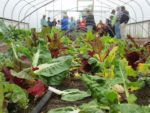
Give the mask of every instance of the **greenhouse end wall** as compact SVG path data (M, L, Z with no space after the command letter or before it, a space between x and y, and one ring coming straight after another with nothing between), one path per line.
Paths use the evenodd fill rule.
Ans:
M133 23L129 23L127 26L127 29L126 30L127 34L129 34L134 37L137 38L149 38L150 40L150 20L145 21Z
M0 17L0 20L3 20L4 22L7 26L11 25L12 26L16 26L17 28L29 30L29 23L21 22L19 24L19 21L9 19L3 18Z

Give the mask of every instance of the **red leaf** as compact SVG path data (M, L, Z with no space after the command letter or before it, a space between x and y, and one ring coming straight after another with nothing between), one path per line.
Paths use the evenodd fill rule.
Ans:
M126 56L128 63L129 61L129 65L133 67L135 70L138 64L135 63L140 59L140 54L137 52L132 52L130 53L126 53Z
M11 68L8 67L4 67L2 70L3 74L4 72L5 80L11 83L15 83L16 84L23 88L25 88L26 84L25 86L25 81L26 80L15 77L13 77L10 72Z
M10 68L9 67L5 67L3 68L2 69L2 73L4 74L6 82L7 81L11 81L12 83L13 79L13 78L10 72Z
M53 58L57 58L58 57L60 53L59 49L54 49L56 50L50 50L52 57Z
M94 51L88 51L88 55L91 57L93 57L94 53Z
M32 71L35 71L40 69L37 67L32 67Z
M80 69L82 72L82 70L86 72L90 72L91 68L90 64L88 63L88 59L82 58L81 59L81 65Z
M24 79L14 77L13 80L13 82L23 88L26 88L25 81Z
M36 81L33 87L31 87L28 89L27 90L29 94L29 95L39 97L43 96L43 95L45 92L47 88L46 85L45 85L40 81Z

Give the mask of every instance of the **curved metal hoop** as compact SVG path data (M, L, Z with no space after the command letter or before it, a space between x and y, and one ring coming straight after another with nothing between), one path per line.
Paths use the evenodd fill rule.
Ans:
M28 17L35 12L44 7L50 4L56 0L51 0L53 1L50 1L41 6L37 8L27 15L22 19L21 18L21 22L20 20L17 25L16 26L16 27L19 26L20 23L22 22Z
M8 4L10 0L7 0L4 6L3 11L3 20L4 22L5 14L5 10L7 6L7 4Z
M20 10L18 16L18 22L20 19L21 13L26 6L31 5L32 7L36 7L30 3L32 3L33 2L37 0L33 0L29 2L24 5Z
M15 9L19 3L23 1L24 0L20 0L17 2L16 3L13 8L11 12L11 19L13 19L13 16Z

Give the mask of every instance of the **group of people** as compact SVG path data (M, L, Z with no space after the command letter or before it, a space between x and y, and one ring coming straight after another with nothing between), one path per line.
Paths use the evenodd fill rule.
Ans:
M129 13L126 9L125 6L120 6L122 7L117 7L117 9L116 10L112 10L111 15L109 19L106 19L106 23L104 24L101 20L97 25L97 33L98 31L100 35L103 35L107 33L108 34L112 37L120 38L125 39L126 37L126 25L128 22L130 18Z
M41 27L51 27L49 28L55 27L59 29L64 30L74 29L76 25L75 21L73 17L71 17L70 22L68 16L63 16L62 20L61 21L59 20L56 21L55 17L53 21L52 22L49 16L46 21L46 15L43 15L42 19L41 20Z
M43 27L47 27L49 26L50 28L54 26L55 27L62 30L66 31L67 30L73 30L88 31L92 31L97 33L101 36L109 34L111 37L122 38L122 39L126 38L126 24L128 23L129 19L129 13L126 9L125 6L119 6L121 7L117 7L116 10L112 10L111 15L108 19L107 18L105 23L104 23L100 20L98 24L96 25L93 13L90 10L86 10L86 12L83 16L82 14L82 19L78 19L76 22L72 16L69 20L69 16L68 18L67 14L64 14L62 19L57 21L55 19L52 21L51 21L49 16L47 20L46 21L46 16L45 14L41 20L41 26Z
M79 18L76 22L72 16L69 20L69 16L68 18L67 14L64 14L62 19L57 21L56 20L55 18L53 21L51 21L49 16L47 19L46 21L46 15L43 15L42 19L41 20L41 26L44 27L51 27L49 28L55 27L57 28L65 31L70 30L75 30L86 31L91 30L91 32L94 28L96 31L96 26L94 16L89 9L88 11L87 9L86 13L87 14L83 16L81 21Z

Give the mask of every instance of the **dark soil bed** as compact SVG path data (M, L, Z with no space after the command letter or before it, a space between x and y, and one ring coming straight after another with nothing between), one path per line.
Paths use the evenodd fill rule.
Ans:
M141 89L136 92L135 91L135 95L137 96L137 104L142 105L149 105L150 103L150 87L146 87Z
M92 98L88 98L78 101L74 102L70 102L62 101L60 98L60 96L58 96L54 94L53 94L51 98L49 100L45 107L43 108L41 113L47 113L48 110L55 108L63 107L68 106L79 106L83 104L84 103L86 103L90 101L91 99ZM74 88L86 91L87 90L80 80L76 80L72 78L70 78L66 79L63 83L63 84L58 87L57 88L61 90L67 89L71 89Z

